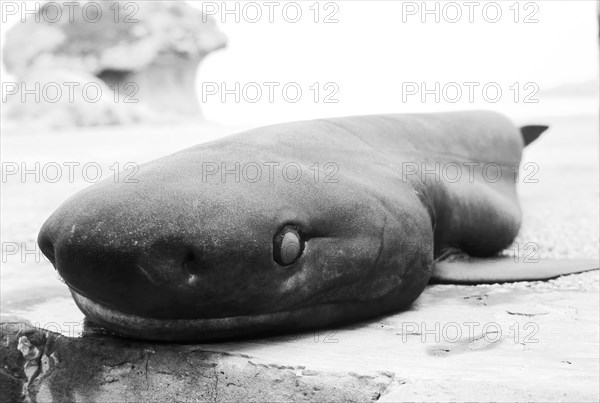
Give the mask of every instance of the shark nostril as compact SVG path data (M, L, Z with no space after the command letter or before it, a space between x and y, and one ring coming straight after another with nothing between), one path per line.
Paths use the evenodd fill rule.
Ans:
M185 254L182 262L182 266L185 271L189 277L188 281L191 285L195 285L199 280L199 275L200 269L199 262L196 258L195 254L192 250L188 250Z

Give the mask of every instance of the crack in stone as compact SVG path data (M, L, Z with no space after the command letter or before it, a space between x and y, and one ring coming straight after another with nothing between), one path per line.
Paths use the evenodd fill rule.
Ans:
M144 351L145 355L145 374L146 386L146 390L149 390L148 369L150 356L155 353L155 352L149 349L145 349Z
M23 367L23 371L27 379L23 384L23 393L26 401L35 401L36 390L30 390L34 386L34 382L39 378L42 373L42 358L43 352L45 352L48 339L47 335L44 334L39 347L32 343L26 335L18 336L21 334L21 330L17 333L18 339L17 348L25 360Z
M214 384L215 392L215 402L218 402L218 375L217 368L215 365L213 368L215 380L215 386Z
M254 358L251 356L246 354L240 353L231 352L215 350L210 350L201 348L197 348L195 349L189 350L186 354L194 353L196 352L213 354L217 354L225 356L229 356L242 358L249 359Z
M531 317L536 316L547 315L548 313L549 312L531 313L526 313L522 312L510 311L507 310L506 312L511 315L515 315L522 316Z
M389 378L390 378L390 380L377 394L374 400L374 401L378 401L386 392L392 384L396 382L396 377L394 373L391 373L387 371L383 372L379 372L383 375ZM398 383L400 384L404 384L405 382L406 381L402 381Z

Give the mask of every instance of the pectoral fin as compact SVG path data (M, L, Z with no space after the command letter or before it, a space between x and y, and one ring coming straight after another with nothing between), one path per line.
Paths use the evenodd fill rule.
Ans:
M521 261L515 262L515 257L507 257L483 258L468 258L456 261L449 260L437 262L431 278L431 283L460 284L484 284L529 281L549 280L557 277L599 269L600 265L597 260L576 259L572 260L553 260Z

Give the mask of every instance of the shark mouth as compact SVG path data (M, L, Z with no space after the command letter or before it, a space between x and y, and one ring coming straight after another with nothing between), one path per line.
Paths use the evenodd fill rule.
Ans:
M79 309L93 322L120 336L142 339L164 341L211 341L251 336L263 334L277 334L290 333L304 330L334 326L349 322L354 322L364 319L382 314L389 310L384 308L388 303L387 298L372 301L335 303L323 304L286 311L254 315L237 316L218 318L190 319L163 319L144 317L119 311L96 302L82 295L70 288L71 293Z

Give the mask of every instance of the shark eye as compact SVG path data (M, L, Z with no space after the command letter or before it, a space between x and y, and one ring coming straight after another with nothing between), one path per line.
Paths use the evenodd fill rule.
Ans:
M273 248L273 256L275 261L282 266L286 266L292 264L301 255L303 247L303 243L297 230L292 227L285 227L274 237Z

